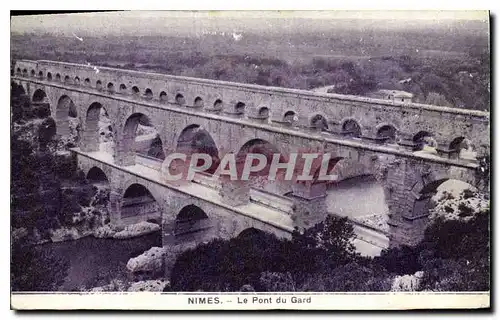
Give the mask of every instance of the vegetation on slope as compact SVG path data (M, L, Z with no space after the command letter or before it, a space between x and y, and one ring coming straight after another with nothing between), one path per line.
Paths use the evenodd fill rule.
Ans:
M253 229L246 230L236 238L228 240L217 239L185 252L178 257L171 275L172 291L243 291L247 290L266 291L337 291L341 292L390 291L395 276L415 274L418 270L424 273L417 290L446 291L489 291L489 210L476 213L471 220L451 220L437 219L430 224L421 243L414 247L404 246L383 251L382 255L374 258L362 257L356 253L350 241L354 235L352 226L347 219L329 215L325 221L306 230L303 234L294 233L291 240L279 239L270 234Z

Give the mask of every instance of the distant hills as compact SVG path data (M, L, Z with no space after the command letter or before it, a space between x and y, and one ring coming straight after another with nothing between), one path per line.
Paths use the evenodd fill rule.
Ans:
M412 31L455 32L476 35L486 35L489 31L488 17L473 20L453 19L431 20L410 17L406 20L399 17L393 20L389 11L386 19L338 18L323 18L324 14L315 19L311 12L304 14L305 18L288 13L265 15L260 16L257 11L232 16L208 12L196 12L180 14L169 12L120 12L29 16L17 16L11 18L11 33L16 34L22 33L43 34L70 35L74 33L80 36L121 35L152 35L173 35L192 36L210 32L226 32L280 34L297 33L325 33L342 30L350 31L385 30Z

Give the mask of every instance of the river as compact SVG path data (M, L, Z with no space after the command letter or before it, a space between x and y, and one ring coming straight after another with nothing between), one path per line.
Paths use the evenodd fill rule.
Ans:
M161 246L161 232L156 232L151 234L139 237L124 240L108 239L99 239L92 237L86 237L78 240L44 244L39 248L51 249L58 256L63 256L67 258L69 262L68 274L64 282L59 289L59 291L79 291L83 288L89 289L90 288L109 284L112 279L116 279L127 280L127 275L126 264L130 258L140 255L145 251L154 246Z

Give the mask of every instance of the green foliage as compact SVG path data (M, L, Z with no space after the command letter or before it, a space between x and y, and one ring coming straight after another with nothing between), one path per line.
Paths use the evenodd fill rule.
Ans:
M431 250L435 252L435 256L443 258L459 259L460 258L469 258L474 254L480 253L487 258L489 251L489 210L476 214L470 221L452 220L447 220L439 219L433 223L427 228L423 242L421 244L422 249Z
M343 264L354 260L358 255L352 242L355 235L353 226L346 217L340 217L333 215L327 215L326 220L306 230L302 233L296 232L292 233L292 247L296 254L294 261L294 265L295 271L299 274L306 274L323 270L328 270Z
M478 256L471 260L463 258L457 260L453 259L446 259L438 258L427 260L423 266L424 275L421 286L421 290L444 291L489 291L490 273L489 261L483 257Z
M245 284L252 284L257 283L261 273L265 271L284 271L288 258L284 249L286 243L267 233L257 232L253 234L243 234L236 238L229 240L223 240L217 239L185 252L178 257L173 269L171 279L172 288L176 291L194 291L200 289L204 291L219 291L236 290Z
M290 272L283 273L264 271L260 276L259 283L263 290L269 292L291 292L296 291L295 285L295 281L294 281Z
M56 291L63 282L67 274L69 263L64 257L56 256L49 248L32 246L28 245L23 245L22 242L13 243L11 254L11 287L12 291Z
M381 291L389 291L391 287L391 280L385 270L378 268L379 269L361 265L355 262L352 262L341 266L327 273L317 273L310 275L298 289L299 292L358 292Z
M476 213L469 221L455 220L445 220L440 218L435 221L426 229L423 241L415 247L406 247L394 248L384 251L381 256L374 259L374 263L379 264L390 272L397 274L412 274L420 270L425 272L421 290L446 291L478 291L489 290L489 276L490 272L489 265L490 253L489 220L489 210Z
M387 249L382 251L381 255L373 259L374 263L379 264L385 268L389 272L393 273L397 275L412 274L420 270L421 266L418 260L418 257L420 252L420 248L403 245L403 246Z
M217 239L182 253L177 259L172 270L171 279L172 288L177 291L191 291L200 289L204 291L218 291L237 290L246 284L250 284L257 290L269 290L278 286L270 284L271 279L281 279L279 287L293 289L296 281L300 282L312 273L330 271L343 264L352 261L358 257L351 242L354 233L353 228L346 218L328 215L325 221L318 224L307 230L302 234L294 233L292 240L278 239L273 235L254 229L248 229L242 232L238 237L228 240Z
M53 143L53 139L55 131L55 121L49 117L38 124L24 113L20 113L18 122L24 124L14 129L11 139L11 207L12 227L26 227L31 233L36 229L46 238L49 230L57 228L63 225L67 226L72 224L73 213L80 211L80 206L88 206L94 192L91 185L86 184L81 172L77 171L77 164L75 155L54 155L46 148L49 143ZM12 99L15 103L24 97L18 95L23 91L14 84L12 88ZM14 103L12 106L14 111L22 107ZM28 99L28 108L31 108Z

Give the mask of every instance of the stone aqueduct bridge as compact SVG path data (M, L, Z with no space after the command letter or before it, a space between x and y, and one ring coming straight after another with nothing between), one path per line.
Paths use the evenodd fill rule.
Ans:
M12 81L21 84L34 103L48 103L59 134L68 134L68 113L75 112L81 127L79 147L72 149L77 155L79 165L89 176L105 175L111 189L110 202L111 218L114 223L126 222L128 202L145 203L140 218L145 219L158 210L162 213L164 244L201 241L215 236L231 237L250 227L266 230L282 236L289 236L294 227L306 227L324 219L324 202L325 186L321 184L281 186L276 183L244 185L233 182L222 183L205 174L197 174L194 180L181 185L170 184L160 179L161 160L137 155L134 147L138 123L155 126L160 138L164 155L173 152L194 138L200 130L207 136L216 154L246 150L257 141L284 155L303 149L331 152L353 168L352 172L373 175L383 187L389 211L390 232L380 237L382 242L388 238L391 244L414 243L418 240L425 218L422 213L429 197L441 183L449 179L462 180L481 189L490 188L478 159L461 159L460 150L464 145L474 148L478 157L489 154L489 113L476 111L341 95L313 93L306 91L174 76L50 61L17 61ZM99 134L97 122L103 108L109 116L116 145L111 152L99 151ZM154 202L141 201L141 196L127 200L127 191L146 189L144 197L153 196ZM435 143L436 155L418 151L425 141ZM357 224L358 234L370 234L374 230Z

